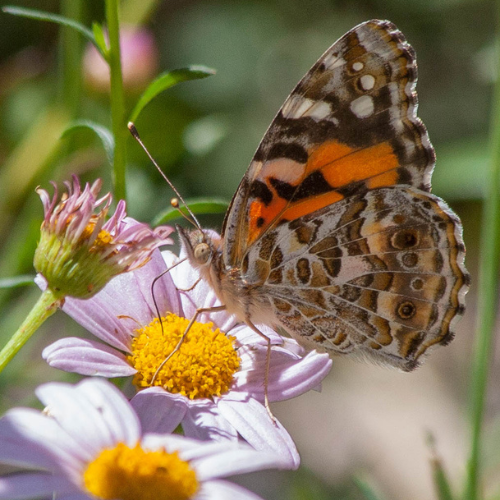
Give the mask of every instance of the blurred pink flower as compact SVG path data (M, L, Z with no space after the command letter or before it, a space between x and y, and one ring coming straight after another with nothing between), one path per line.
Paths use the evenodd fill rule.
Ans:
M154 37L151 32L143 28L127 26L121 26L120 43L123 80L125 88L132 90L140 90L146 86L156 73L158 68L159 54ZM92 44L88 44L85 50L83 61L83 68L85 80L89 87L100 92L108 92L110 87L110 79L109 66Z

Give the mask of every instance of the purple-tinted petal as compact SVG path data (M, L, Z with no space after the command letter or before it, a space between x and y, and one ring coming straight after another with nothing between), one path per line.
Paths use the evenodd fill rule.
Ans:
M93 340L70 337L58 340L44 349L41 356L47 361L50 366L66 371L78 373L82 375L93 376L100 376L110 378L128 376L135 374L136 370L128 363L126 356L114 348Z
M104 426L97 409L92 407L87 399L77 394L74 387L61 383L49 383L41 386L36 389L37 396L47 407L50 417L57 421L61 429L65 431L77 444L84 461L92 460L102 447L110 443L110 434L108 429Z
M84 494L86 493L80 492L75 493L65 494L58 496L57 500L95 500L95 496Z
M280 422L273 423L269 414L264 406L256 400L250 397L238 394L233 392L217 400L217 405L221 413L250 445L257 450L262 451L270 451L276 453L288 464L289 468L297 468L301 462L295 445L292 439Z
M267 340L258 334L245 324L236 327L229 333L236 336L240 345L253 345L257 344L262 345L267 345ZM258 330L270 339L272 345L279 345L283 344L283 337L270 328L264 325L257 325Z
M103 447L109 447L115 445L118 440L134 445L140 437L140 429L137 417L130 408L127 401L116 388L106 381L94 379L88 379L75 386L59 383L44 384L37 389L36 393L40 400L48 406L49 413L70 436L79 444L81 449L87 451L88 459L92 459Z
M262 500L262 498L254 493L236 484L221 480L211 480L203 483L198 493L193 500L232 500L236 499L241 500Z
M191 459L190 462L193 466L196 472L197 478L201 481L205 481L233 475L247 473L270 468L283 469L291 469L290 464L280 456L271 452L257 451L249 447L244 447L240 445L237 448L220 451L198 459Z
M286 349L276 346L271 349L271 360L269 372L268 396L270 401L279 401L298 396L318 386L331 369L332 361L327 353L319 353L312 351L302 358ZM267 349L263 346L253 346L252 351L247 351L243 347L240 351L240 356L242 360L241 370L236 374L234 387L241 391L246 391L261 401L264 401L264 383Z
M202 442L175 434L171 435L148 434L143 437L142 443L144 448L152 450L163 448L170 452L174 451L178 451L181 459L188 461L207 459L217 454L237 450L241 448L248 449L252 449L246 444L242 444L236 441L223 440L221 441L210 441Z
M171 270L172 277L177 288L181 290L181 300L183 313L186 318L192 318L196 312L196 309L201 307L206 308L219 306L221 303L212 289L204 280L199 280L199 273L187 261L178 265ZM215 326L225 332L231 330L236 324L236 318L225 311L220 312L204 313L198 317L198 322L213 322ZM162 252L167 266L170 267L186 256L183 252L178 259L172 252ZM184 293L182 290L189 290Z
M83 300L67 298L63 310L89 331L105 342L125 352L130 351L131 338L135 329L146 325L157 315L152 296L151 288L153 280L164 272L166 268L160 252L156 250L148 263L136 271L121 274L112 279L101 291L91 298ZM160 313L164 314L168 311L178 311L180 307L179 296L171 280L169 273L162 276L155 285L154 292Z
M187 410L187 404L185 396L171 394L160 388L154 387L143 390L136 394L130 402L139 418L142 427L143 433L171 433L178 427L185 415Z
M60 429L56 421L32 409L12 409L0 421L0 461L10 465L51 470L58 470L59 464L74 458L74 450L76 443Z
M141 425L138 417L131 407L129 401L117 388L107 381L98 379L86 379L79 383L75 388L77 392L87 398L91 405L97 409L102 420L109 430L111 435L110 446L118 442L123 442L130 446L134 445L139 441L141 434Z
M218 441L221 440L237 440L237 434L234 428L229 423L220 413L216 405L210 400L205 399L190 401L188 411L182 423L185 436L203 441L212 440Z
M51 475L47 473L22 473L0 478L0 499L11 500L20 500L38 498L52 498L55 493L56 498L60 498L59 493L69 493L77 490L76 486L61 475Z

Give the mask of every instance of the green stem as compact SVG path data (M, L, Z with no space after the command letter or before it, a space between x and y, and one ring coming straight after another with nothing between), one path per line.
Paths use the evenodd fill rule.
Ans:
M61 30L60 56L61 62L60 66L61 76L58 81L62 82L61 91L63 101L72 118L79 115L82 100L81 91L82 88L81 65L83 40L81 34L69 27L63 26ZM84 7L82 0L64 0L61 4L61 14L66 17L80 23L82 22Z
M111 89L110 100L111 98L111 106L112 128L115 140L114 161L113 169L114 185L114 193L116 199L126 199L125 173L126 163L126 145L127 129L125 119L125 104L121 64L121 60L119 38L119 0L106 0L106 16L109 38L109 45L108 60L110 69Z
M498 295L498 281L500 258L500 52L497 48L497 77L494 97L491 136L491 161L487 195L484 203L483 212L481 244L481 256L479 274L478 323L471 377L472 382L471 391L472 430L471 441L471 447L467 471L467 480L464 496L465 500L477 500L481 497L479 480L481 467L480 460L482 428L488 376L491 358L494 327L496 318ZM500 2L497 7L497 22L500 28Z
M48 289L46 289L41 295L36 303L18 330L14 334L5 346L0 353L0 373L33 334L43 323L49 317L62 305L63 299Z

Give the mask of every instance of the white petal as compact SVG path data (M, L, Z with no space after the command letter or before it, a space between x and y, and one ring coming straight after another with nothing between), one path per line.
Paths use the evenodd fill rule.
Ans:
M41 401L48 406L49 414L58 421L62 428L78 442L83 450L87 451L91 459L104 447L109 447L124 439L131 431L134 435L133 443L138 440L139 435L137 418L122 395L110 383L97 379L86 379L76 387L68 384L56 383L45 384L38 388L36 392ZM133 427L134 417L136 425Z
M72 337L68 337L59 340L50 345L43 350L42 356L48 363L52 367L67 371L89 376L100 376L110 378L134 375L136 371L130 364L125 355L113 347L108 346L100 342L91 340Z
M142 427L143 433L172 433L181 422L185 415L187 410L186 398L183 396L171 394L159 387L144 389L134 396L130 403L138 416Z
M182 424L185 436L203 441L210 440L237 440L237 432L233 427L220 413L216 405L210 400L197 400L189 402L189 408Z
M126 397L114 386L110 383L104 380L98 379L85 379L76 386L77 391L86 396L91 404L97 409L102 419L112 435L111 445L117 442L123 442L131 446L135 445L139 441L141 434L141 427L139 419Z
M199 492L194 498L193 500L236 500L262 500L261 497L238 485L222 480L214 480L203 483Z
M244 439L255 449L261 451L268 451L276 453L287 463L289 468L297 468L301 462L295 445L292 439L280 422L273 423L265 407L256 400L247 396L240 397L237 393L231 393L230 396L219 398L217 405L221 413L233 426Z
M36 498L52 498L54 493L57 498L60 498L59 493L65 494L77 491L77 487L62 476L56 476L45 473L23 473L0 478L0 499L4 500L20 500Z
M89 459L89 455L82 450L78 442L64 432L56 421L36 410L19 408L10 410L0 421L0 461L7 464L37 468L43 468L51 470L58 470L61 466L66 470L77 470L83 463Z
M233 475L247 473L265 469L290 469L290 464L277 455L273 453L257 451L249 447L243 447L240 445L237 449L233 449L214 453L199 459L190 460L190 464L194 467L197 477L200 481L204 481Z

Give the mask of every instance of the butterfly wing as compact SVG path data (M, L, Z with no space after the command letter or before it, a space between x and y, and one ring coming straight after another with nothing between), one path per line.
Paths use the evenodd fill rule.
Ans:
M224 264L229 267L240 265L248 248L266 232L281 223L293 220L355 194L379 187L405 183L429 192L435 156L424 126L416 116L417 100L415 89L417 74L414 52L394 25L386 21L369 21L355 27L331 46L299 83L287 99L266 133L233 199L223 227L225 243Z
M354 28L328 49L292 92L268 129L233 199L223 227L224 243L223 263L226 270L237 270L248 289L248 299L240 297L249 320L281 327L303 344L335 352L359 355L409 371L416 366L421 355L433 346L450 342L455 320L462 314L469 278L463 264L464 252L460 222L443 201L429 193L435 158L425 127L416 115L417 98L415 89L417 74L414 52L394 25L386 21L369 21Z
M468 283L468 276L463 265L464 251L459 220L441 199L420 190L397 186L377 189L345 198L339 202L270 230L251 247L243 264L245 279L250 283L259 283L259 293L269 301L275 323L304 345L341 354L353 354L409 371L417 366L421 355L435 345L448 343L453 337L453 326L464 310L464 298Z

